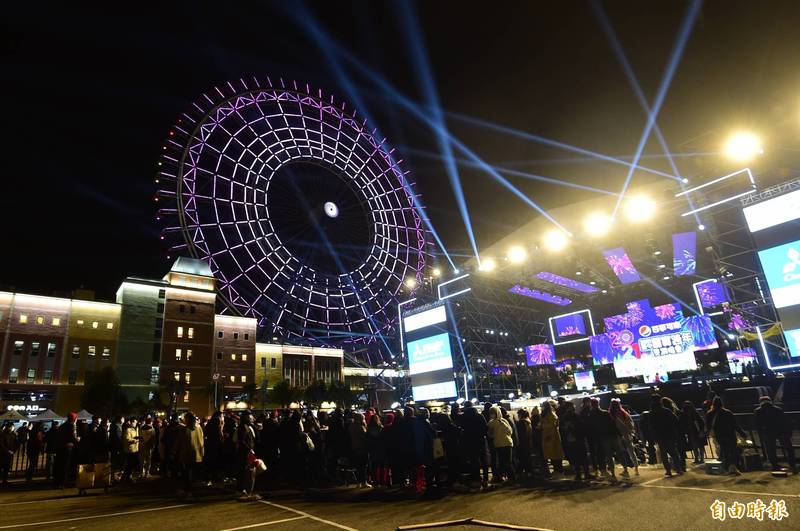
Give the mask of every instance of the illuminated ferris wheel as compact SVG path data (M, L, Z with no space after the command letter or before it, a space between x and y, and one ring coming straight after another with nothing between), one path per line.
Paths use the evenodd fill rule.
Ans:
M219 295L234 313L255 317L267 336L300 337L312 343L326 344L373 340L392 326L399 292L408 277L422 278L426 252L425 234L414 190L389 148L342 104L306 86L253 78L223 85L202 96L169 132L160 164L159 218L168 222L163 235L171 242L171 253L190 255L207 261L220 284Z

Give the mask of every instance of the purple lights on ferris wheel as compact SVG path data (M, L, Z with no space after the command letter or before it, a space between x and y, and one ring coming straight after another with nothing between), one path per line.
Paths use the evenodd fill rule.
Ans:
M174 242L170 250L207 260L220 284L219 293L233 312L257 318L268 333L300 337L313 343L372 341L391 328L396 318L394 309L405 278L414 277L421 283L427 249L423 221L412 184L389 147L341 103L301 84L255 78L223 84L201 98L183 115L166 142L158 180L164 188L158 193L163 205L158 217L174 222L163 231ZM306 253L301 252L286 221L296 209L324 207L323 219L332 224L352 223L355 231L369 235L369 243L349 262L341 263L342 247L329 242L330 233L317 229L322 244ZM332 192L330 197L306 207L284 196L293 180L281 172L300 171L304 164L332 174L325 184ZM337 198L344 193L365 212L363 218L346 214ZM308 256L325 256L335 267L322 267Z

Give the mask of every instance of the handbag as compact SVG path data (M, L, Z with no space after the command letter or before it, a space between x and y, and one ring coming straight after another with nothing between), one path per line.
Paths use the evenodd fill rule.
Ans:
M435 460L443 458L445 455L443 444L441 439L437 437L433 439L433 459Z
M313 441L307 433L304 433L305 443L307 451L312 452L315 450L315 446Z

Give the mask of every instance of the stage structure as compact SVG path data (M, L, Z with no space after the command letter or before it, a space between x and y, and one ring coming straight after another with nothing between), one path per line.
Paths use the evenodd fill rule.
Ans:
M219 295L230 313L258 318L260 335L299 344L322 345L369 343L365 358L373 364L388 356L394 330L398 297L407 279L422 280L427 250L423 218L414 187L389 146L343 103L297 82L272 81L268 78L251 78L223 84L199 98L171 129L164 145L158 176L159 218L166 223L162 238L168 240L171 255L185 254L207 261L220 284Z

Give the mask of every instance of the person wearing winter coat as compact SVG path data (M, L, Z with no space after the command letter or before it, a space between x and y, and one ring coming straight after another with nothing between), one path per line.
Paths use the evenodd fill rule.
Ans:
M125 457L125 465L121 481L130 482L133 471L139 469L139 436L136 419L130 418L126 423L123 431L122 450Z
M562 444L567 458L575 471L575 480L579 481L590 479L588 459L586 450L587 446L585 425L582 417L578 415L572 402L566 402L564 409L563 417L559 418L561 437L562 435Z
M678 450L677 441L679 434L679 424L678 419L669 404L658 395L652 395L651 400L651 406L649 414L650 425L659 450L661 460L665 469L665 477L672 477L672 471L673 465L678 475L682 475L684 471Z
M728 470L730 475L742 475L737 466L739 457L739 453L737 445L737 434L743 438L747 436L739 426L733 413L724 407L721 397L717 396L713 399L711 408L706 416L706 425L711 431L720 447L720 453L724 469Z
M523 408L517 412L516 431L517 431L518 443L516 454L517 458L517 471L521 474L531 474L531 456L533 441L533 430L528 410Z
M764 446L773 470L780 470L776 449L776 440L780 441L789 465L793 473L797 473L795 453L791 440L791 428L784 415L783 409L773 405L772 401L769 396L760 397L760 406L754 410L756 424L759 432L759 438Z
M590 411L588 417L588 426L595 444L592 449L592 452L597 454L598 467L601 475L607 470L612 480L616 480L614 459L616 444L619 433L613 420L607 410L601 409L599 399L592 397L590 403Z
M63 488L69 475L69 471L73 466L71 455L75 447L79 441L76 428L77 414L71 411L67 416L67 421L58 428L58 435L56 439L56 453L54 469L54 480L55 488Z
M139 430L139 434L138 457L141 468L141 478L147 478L150 476L152 461L152 457L155 444L155 431L152 425L152 419L148 416Z
M547 401L543 404L540 424L542 437L542 446L543 458L545 462L550 461L553 467L554 471L559 472L563 471L562 464L564 456L559 428L559 419L555 412L554 401Z
M239 473L238 484L238 488L241 492L240 501L256 501L261 498L254 491L256 473L256 469L251 462L255 456L256 436L253 424L253 416L248 410L242 414L241 420L236 432L237 458Z
M487 427L488 436L496 453L497 459L497 464L496 477L493 477L493 482L498 483L507 480L514 480L515 473L512 461L513 441L513 430L509 422L503 418L502 412L499 406L492 406L490 409L490 421Z
M384 472L386 465L386 450L385 441L382 435L383 427L380 416L374 413L370 417L367 427L367 450L370 472L370 477L374 484L379 486L384 485L386 480ZM394 416L392 413L392 420Z
M353 423L348 426L348 435L350 444L352 464L356 471L356 477L360 488L368 488L372 486L367 480L368 441L367 436L367 429L364 415L360 413L355 413L353 417Z
M31 482L35 471L39 461L39 457L44 450L44 443L45 435L41 423L36 423L31 430L27 442L26 455L28 460L28 464L26 472L26 481Z
M13 424L6 421L0 434L0 479L4 487L8 485L8 477L12 464L12 459L18 445L17 437L13 430Z
M461 446L465 466L470 475L470 481L475 482L481 481L481 471L483 472L482 479L482 485L488 484L488 471L487 442L488 428L486 420L478 411L471 402L465 402L463 412L460 418L460 423L462 430Z
M688 400L684 402L679 419L679 429L681 437L686 440L686 447L692 451L695 464L703 463L705 458L705 424L703 419L697 411L692 402Z
M623 468L622 477L629 478L628 465L624 453L626 453L632 464L635 470L635 475L639 476L639 465L633 444L633 439L635 435L635 426L629 413L622 407L621 402L618 398L613 398L609 408L609 413L614 421L619 435L615 445L618 461L622 462Z
M175 453L181 472L183 489L178 491L178 495L187 499L192 499L192 483L195 471L199 463L202 463L204 455L204 438L202 429L197 422L197 418L190 412L185 415L185 425L179 426L175 443Z

